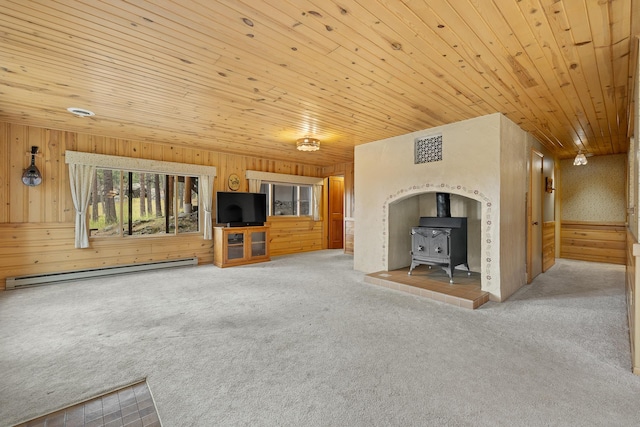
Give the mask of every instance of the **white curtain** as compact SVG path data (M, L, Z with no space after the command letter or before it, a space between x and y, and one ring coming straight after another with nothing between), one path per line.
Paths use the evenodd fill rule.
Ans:
M250 178L252 179L248 179L249 188L249 192L254 193L259 193L260 191L262 180L260 179L256 179Z
M202 202L201 204L204 210L203 230L203 236L205 240L212 240L212 205L214 176L208 175L201 175L200 180L200 194L202 198Z
M313 187L313 220L315 221L319 221L320 219L320 201L322 197L322 188L323 188L321 184L314 184Z
M75 248L88 248L89 244L87 224L87 211L89 203L92 184L94 177L95 166L69 163L69 174L72 199L76 213L75 228Z

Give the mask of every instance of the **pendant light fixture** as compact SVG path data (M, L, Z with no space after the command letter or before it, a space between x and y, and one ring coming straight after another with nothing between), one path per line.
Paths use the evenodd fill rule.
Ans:
M576 156L573 163L574 166L586 165L588 162L586 157L584 153L580 150L578 154Z

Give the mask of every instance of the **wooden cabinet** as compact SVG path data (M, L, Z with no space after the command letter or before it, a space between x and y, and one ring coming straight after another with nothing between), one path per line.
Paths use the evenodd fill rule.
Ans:
M214 227L214 264L219 267L227 267L267 261L270 261L269 246L269 226L251 226L249 227Z

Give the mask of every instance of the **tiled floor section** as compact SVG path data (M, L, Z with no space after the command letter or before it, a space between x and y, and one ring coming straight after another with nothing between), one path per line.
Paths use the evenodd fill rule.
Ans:
M438 267L430 268L424 264L414 269L411 276L407 275L409 268L371 273L365 276L366 282L410 293L465 308L474 309L489 301L489 293L481 290L481 281L479 273L472 273L469 277L466 272L456 270L453 276L454 284L449 284L449 278L445 271Z
M16 426L17 427L96 427L100 426L111 427L162 427L150 391L145 381L141 382L101 396L74 406L55 412Z

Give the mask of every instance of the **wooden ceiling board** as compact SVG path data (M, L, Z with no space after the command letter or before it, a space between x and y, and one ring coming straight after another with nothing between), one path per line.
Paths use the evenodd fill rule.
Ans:
M479 51L485 55L494 55L482 45L475 47L471 46L470 52L464 52L465 48L469 48L470 44L465 45L460 38L449 39L448 45L439 48L441 51L445 51L448 59L454 61L454 66L459 69L469 77L475 80L475 86L484 85L489 88L493 86L486 86L487 82L480 73L470 67L466 69L467 64L473 64L481 61ZM437 13L446 11L447 3L442 3L437 9L431 9L432 1L428 4L423 4L424 11L420 14L427 20L430 19L436 21L431 23L433 27L437 27L437 22L443 22L447 19L439 19ZM509 100L496 90L498 97L502 97L504 101L504 105L495 108L500 111L511 117L514 121L518 122L517 115L513 107L513 102L509 103ZM466 24L461 20L458 22L454 21L456 16L455 11L449 13L451 18L447 22L453 23L453 27L458 30ZM444 26L437 31L441 33L450 32L455 38L455 34L448 27ZM481 65L477 68L489 70L488 76L492 71ZM484 96L485 100L490 99L485 92ZM506 90L510 90L508 85Z
M575 87L567 82L567 70L563 63L554 59L561 55L559 51L551 24L547 20L546 25L541 25L541 21L553 16L560 12L542 14L541 10L544 6L536 1L524 1L519 3L508 2L504 7L511 7L519 9L519 13L527 22L528 26L510 26L511 30L521 45L516 54L518 58L523 57L527 59L527 67L536 72L536 97L544 102L549 109L547 112L559 118L570 134L572 139L562 139L566 140L575 140L589 134L588 122L577 117L574 107L579 101L579 97ZM557 96L560 92L565 96ZM558 147L563 147L561 142ZM514 9L513 13L517 13Z
M391 1L388 8L396 15L386 14L384 19L390 27L398 28L395 39L382 39L385 46L397 43L398 51L395 55L399 57L397 63L402 63L408 65L417 84L413 86L412 93L419 94L420 108L428 108L429 100L421 92L421 86L425 84L433 84L435 88L441 88L440 93L435 92L441 105L447 105L447 98L455 100L462 104L466 111L472 109L480 115L485 114L486 108L483 104L487 102L495 101L495 99L489 99L483 91L474 85L470 86L465 82L456 77L459 67L459 63L454 63L450 60L442 60L449 54L458 54L443 45L437 34L430 32L426 33L419 30L420 26L425 25L419 16L412 16L404 11L401 3ZM448 122L447 118L439 116L434 118L444 123ZM382 15L385 11L377 11ZM402 72L395 76L403 76ZM442 110L447 112L448 108ZM462 116L466 116L463 111Z
M605 68L610 62L605 60L602 64L598 64L593 31L602 33L609 26L603 27L598 24L593 29L591 20L593 16L601 14L600 6L593 3L590 11L586 9L585 3L568 1L565 5L570 26L569 32L572 36L578 60L570 64L570 68L574 70L581 69L576 78L584 78L586 83L586 90L581 93L584 103L592 102L596 117L590 120L594 139L587 139L576 142L580 147L590 152L607 153L610 146L611 138L604 130L609 128L607 117L607 104L605 98L604 86L610 83L606 81L601 83L599 65Z
M524 129L530 132L541 141L554 149L560 146L559 141L571 138L572 127L568 126L564 127L565 134L550 132L551 127L556 129L560 120L553 111L553 107L539 102L540 95L537 94L543 82L541 78L534 74L534 67L521 65L528 63L521 61L527 59L522 46L513 39L511 29L506 18L494 21L490 29L487 22L475 31L482 31L481 40L487 40L487 45L478 60L482 62L484 73L492 78L488 84L502 89L501 93L506 94L516 108L516 113L500 110ZM496 59L491 59L495 52L499 52ZM526 73L525 78L519 78L518 74ZM515 90L519 85L523 88L521 92ZM496 61L500 65L495 67ZM473 16L474 20L479 18ZM513 78L508 77L512 74Z
M598 77L603 94L604 104L604 117L603 122L606 122L611 135L618 133L617 121L607 119L611 117L618 117L619 113L616 103L615 84L612 65L613 59L612 55L613 49L611 33L611 29L614 25L614 18L610 13L610 3L598 3L598 7L593 7L589 12L589 17L591 24L593 45L598 73ZM602 142L608 142L612 150L615 150L615 146L617 142L617 138L610 138ZM605 31L600 31L601 26L608 29Z
M312 97L312 99L315 98L315 93ZM383 107L383 106L381 103L379 107ZM314 64L314 68L318 66ZM298 78L298 76L295 76L295 78ZM379 111L380 111L380 109L376 110ZM238 71L236 70L238 69L234 70L234 71Z
M631 14L626 13L630 6L630 0L625 1L611 3L611 14L613 18L611 28L611 55L613 62L612 67L613 81L615 93L612 95L616 103L617 119L616 124L618 133L626 136L627 124L629 120L627 108L629 101L627 97L628 70L629 64L629 45L631 42L629 35L625 28L630 28L631 24ZM614 151L624 151L625 147L619 146L620 138L613 141L615 145Z
M406 69L399 69L396 65L399 61L386 59L389 55L388 51L380 47L381 44L387 47L391 44L386 40L377 37L377 43L371 44L362 36L360 31L354 30L344 23L335 23L335 21L326 21L332 24L322 24L323 28L328 26L332 28L328 35L337 34L344 42L340 48L331 53L329 57L336 60L346 69L350 71L348 75L341 77L353 83L354 77L361 76L365 79L370 79L359 91L368 90L368 86L379 85L373 90L378 91L385 91L385 99L393 99L398 101L399 110L387 108L387 111L392 111L394 116L402 112L408 100L415 103L413 109L418 110L422 109L422 104L433 102L439 103L446 102L450 111L462 113L470 103L462 103L449 93L444 92L438 89L425 93L420 87L422 78L414 73L406 73ZM369 24L361 22L356 22L357 27L365 27ZM448 122L446 118L440 117L435 118L443 123ZM331 16L330 12L322 11L322 17ZM320 18L307 13L311 20ZM368 16L369 21L378 21L375 17ZM316 10L322 10L318 7L310 5ZM380 98L378 93L373 99ZM458 117L464 117L461 113Z
M399 57L394 62L404 62L413 75L399 71L396 75L406 81L413 79L420 73L414 87L401 94L405 99L412 93L417 94L415 109L433 118L432 124L440 124L469 118L468 111L475 111L477 116L486 114L487 108L481 104L491 101L497 110L498 102L481 93L475 92L458 79L455 78L460 66L457 59L453 64L450 60L433 61L429 59L427 51L431 52L432 57L440 58L446 55L450 57L458 56L455 51L442 43L435 34L430 34L426 37L414 38L416 42L422 42L422 46L414 45L403 35L393 34L384 39L383 43L387 46L391 44L390 40L394 40L403 47L395 54ZM461 115L450 107L447 97L453 100L460 101L467 112ZM411 21L411 17L404 16L404 26L396 21L391 25L395 28L403 28L406 23ZM438 98L435 104L430 102L429 91ZM430 88L438 88L449 89L444 93ZM472 89L483 91L474 84ZM377 18L373 17L372 21L377 22ZM472 73L474 79L478 74Z
M275 2L264 0L0 0L0 120L106 136L121 141L158 141L177 148L188 147L324 166L353 161L353 146L499 111L528 131L559 158L570 158L581 149L593 155L625 153L633 130L633 89L637 58L636 38L640 29L637 0L593 1L555 0L523 0L516 2L487 0L283 0ZM317 137L323 142L320 152L306 153L295 151L295 139L305 136ZM67 107L87 108L98 114L91 118L77 118L66 112Z
M541 46L549 64L555 72L559 86L550 86L551 93L562 93L565 101L564 108L569 119L574 118L578 134L577 139L571 142L565 151L572 155L575 145L581 142L592 154L603 154L594 146L589 145L589 141L595 141L596 136L591 123L597 122L597 117L593 103L590 97L581 95L588 94L588 86L582 69L579 65L579 55L570 31L571 27L563 3L552 0L545 0L544 6L549 24L549 34Z
M468 32L476 36L459 39L456 45L465 48L474 44L464 41L470 39L476 41L474 50L470 52L464 59L470 63L482 64L478 67L487 78L486 84L499 89L499 96L506 100L512 106L512 110L503 109L499 110L507 116L540 139L546 135L548 141L570 138L571 134L566 134L566 129L562 128L560 119L554 115L547 117L537 101L536 96L529 93L530 89L538 85L531 76L534 67L520 61L527 57L521 56L523 49L515 38L506 18L494 19L489 25L478 11L463 4L454 3L452 12L442 18L445 22L455 23L454 28L458 31L468 25ZM555 133L552 138L549 137L549 129L552 125L556 129L563 129L565 134ZM500 16L498 9L494 9L494 5L488 2L483 10L493 10L495 17ZM435 9L430 13L443 13L449 10L443 5ZM529 117L524 126L520 117ZM520 92L516 91L517 86L524 89ZM459 21L455 20L455 15L459 16Z

